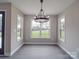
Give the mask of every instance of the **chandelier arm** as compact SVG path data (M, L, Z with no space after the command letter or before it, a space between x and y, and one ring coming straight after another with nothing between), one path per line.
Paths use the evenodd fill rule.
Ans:
M43 11L43 0L40 0L41 6L41 11Z
M43 4L41 2L41 11L43 8Z
M43 0L40 0L41 6L40 12L38 14L34 19L35 21L41 23L48 22L49 18L49 17L44 14L43 5Z
M41 3L43 3L43 0L40 0Z

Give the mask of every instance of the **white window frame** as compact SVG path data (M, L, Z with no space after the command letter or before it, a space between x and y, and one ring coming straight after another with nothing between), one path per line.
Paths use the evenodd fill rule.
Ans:
M23 29L23 17L19 15L17 15L17 19L16 23L17 21L16 26L17 30L16 28L16 33L17 41L21 41L23 38L22 27ZM20 22L20 28L21 26L20 31L20 39L18 39L18 33L17 35L18 29L17 25L18 26L17 22L18 23L19 20Z
M51 35L51 23L49 19L49 27L50 25L49 33L49 37L47 38L42 37L34 38L32 36L32 24L33 18L31 21L31 31L30 36L31 34L31 39L50 39Z
M65 20L65 16L61 17L59 20L59 25L58 23L59 27L59 34L58 32L59 36L59 40L63 42L65 41ZM62 40L61 35L61 20L63 20L64 22L64 38Z

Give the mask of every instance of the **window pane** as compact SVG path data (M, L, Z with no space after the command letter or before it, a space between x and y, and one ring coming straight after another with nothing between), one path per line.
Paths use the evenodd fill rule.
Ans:
M41 34L41 37L44 38L49 38L49 30L43 30Z
M40 32L38 31L32 31L32 38L40 38Z
M61 41L64 41L65 37L65 27L64 29L65 25L65 18L62 18L60 22L61 22L60 25L60 37Z
M21 24L22 26L21 21L22 21L21 16L17 15L17 41L20 41L21 39Z
M60 34L61 39L64 39L64 34L65 34L63 30L62 31L61 29Z
M40 23L36 22L33 20L32 21L32 38L49 38L49 34L50 28L49 22L44 23Z

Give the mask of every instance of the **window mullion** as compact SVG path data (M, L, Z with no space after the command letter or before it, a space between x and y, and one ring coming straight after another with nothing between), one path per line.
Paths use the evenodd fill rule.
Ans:
M40 39L42 36L42 23L40 23Z

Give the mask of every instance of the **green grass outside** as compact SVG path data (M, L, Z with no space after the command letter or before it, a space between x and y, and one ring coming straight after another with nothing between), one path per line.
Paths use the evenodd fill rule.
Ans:
M32 31L32 38L49 38L49 32L47 31L42 31L41 33L41 37L40 35L40 31Z
M17 36L20 36L22 34L19 32L17 32Z
M64 31L60 31L60 37L63 42L65 38L64 39L65 35Z

